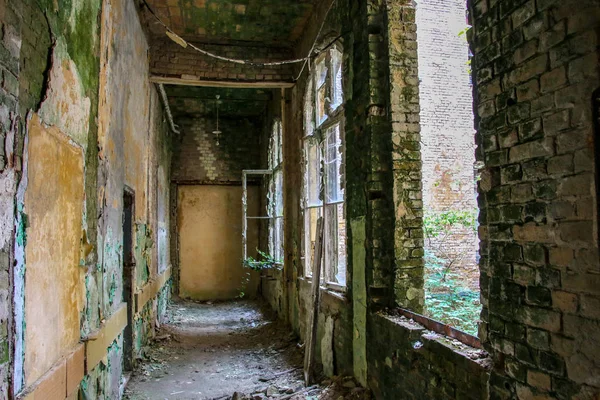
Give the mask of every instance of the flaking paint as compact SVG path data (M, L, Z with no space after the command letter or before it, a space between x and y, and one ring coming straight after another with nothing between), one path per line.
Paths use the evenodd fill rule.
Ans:
M81 148L73 145L68 136L55 127L44 127L35 114L29 124L28 161L28 185L25 195L25 206L28 211L27 242L25 253L27 261L25 295L25 312L27 319L27 328L25 334L25 380L27 385L31 384L46 372L57 360L77 343L80 337L79 314L84 300L80 297L85 271L79 267L84 181L83 152Z

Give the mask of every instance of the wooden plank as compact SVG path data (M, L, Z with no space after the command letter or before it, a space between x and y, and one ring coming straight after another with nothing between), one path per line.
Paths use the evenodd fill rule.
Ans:
M66 360L64 357L51 369L46 373L37 381L16 398L19 400L64 400L66 396Z
M79 384L84 377L84 371L85 347L83 343L79 343L68 355L64 356L52 366L52 368L25 390L16 398L20 400L51 400L58 399L63 400L73 393L78 393Z
M86 343L86 373L88 373L94 369L107 355L107 349L124 329L127 324L127 304L122 302L119 307L94 335Z
M307 326L304 365L304 372L305 382L307 386L312 384L313 378L315 359L315 352L317 337L318 315L320 300L320 287L321 263L323 250L322 246L323 238L323 218L319 217L317 221L317 235L315 247L314 261L312 268L312 275L311 298L309 312L309 318Z
M149 301L155 297L164 286L167 281L171 276L171 266L160 275L150 280L139 292L135 294L135 314L139 313Z
M75 351L68 356L66 362L66 396L72 393L78 389L80 383L84 377L85 371L85 347L83 343L81 343L76 347Z
M159 84L179 85L190 86L210 87L223 88L249 88L266 89L287 88L291 88L295 86L295 82L277 81L235 81L223 80L215 81L189 77L189 78L163 76L157 75L153 75L149 78L151 82Z

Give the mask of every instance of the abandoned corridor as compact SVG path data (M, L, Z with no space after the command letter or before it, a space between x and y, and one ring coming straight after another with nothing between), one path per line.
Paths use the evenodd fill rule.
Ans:
M596 0L0 0L0 399L229 398L254 398L499 399L598 399L600 395L600 258L599 254L600 6ZM313 375L308 387L301 386L305 364Z

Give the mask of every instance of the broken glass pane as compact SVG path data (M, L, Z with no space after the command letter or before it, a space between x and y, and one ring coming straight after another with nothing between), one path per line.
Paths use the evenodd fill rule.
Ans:
M331 91L332 95L332 99L331 106L332 110L336 110L343 102L342 75L342 53L336 49L331 50L332 64L332 73L333 78Z
M321 154L320 147L316 141L311 141L306 143L306 198L308 206L320 205L322 202L320 194L321 190L321 176L320 172L321 164Z
M322 207L316 207L314 208L309 208L305 210L305 272L306 276L312 276L312 266L314 258L317 233L317 219L322 216Z
M342 168L342 144L340 136L340 126L337 124L326 131L325 146L325 176L326 180L325 185L325 198L327 203L343 201L344 196L343 192L341 168Z
M317 110L317 125L322 124L327 118L326 102L328 101L327 96L327 85L326 85L328 69L325 62L325 58L322 61L318 63L316 68L317 80L316 88L317 94L317 102L316 106Z

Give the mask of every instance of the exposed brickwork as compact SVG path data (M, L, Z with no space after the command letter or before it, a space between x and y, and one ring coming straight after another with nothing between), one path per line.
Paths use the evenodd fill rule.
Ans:
M418 61L416 36L415 9L412 1L398 0L388 3L388 29L390 76L390 112L392 124L394 200L396 224L395 243L396 268L395 281L395 300L398 305L420 312L424 303L423 280L423 253L424 241L423 229L422 172L419 113Z
M219 126L221 133L218 146L216 142L216 136L213 132L216 128L216 120L212 118L196 118L180 120L182 133L175 145L172 180L178 183L240 183L243 169L259 169L261 164L260 149L259 145L263 131L262 124L256 120L248 119L220 119Z
M20 59L21 77L19 81L20 87L20 109L21 115L25 115L28 109L32 109L36 110L42 100L44 80L44 73L48 69L49 52L52 45L48 23L43 13L34 0L28 0L23 2L22 6L23 10L22 14L23 18L22 25L22 50Z
M258 81L292 81L292 65L274 66L258 66L232 63L218 60L204 55L190 48L184 48L169 40L158 40L151 43L150 56L150 64L151 74L188 79L213 80ZM281 61L291 59L292 55L289 50L255 46L198 45L203 49L224 57L243 59L250 59L255 62Z
M419 51L419 95L421 108L420 117L423 165L423 204L426 216L446 212L463 211L474 213L477 208L474 177L475 149L473 121L472 88L470 81L469 51L466 35L461 33L466 27L466 5L464 0L423 0L418 3L416 15ZM452 266L468 273L476 280L478 268L476 258L478 244L475 230L456 225L452 230L452 235L442 242L437 238L426 238L426 248L435 252L441 245L444 253L456 261ZM435 256L443 257L440 251Z
M378 399L487 399L487 386L489 361L483 351L470 348L455 341L426 330L419 325L404 318L374 314L369 318L368 330L374 356L370 358L370 386Z
M484 306L480 336L495 360L495 367L490 380L490 397L495 399L520 398L592 398L600 392L600 329L600 316L589 307L600 299L596 204L597 189L594 185L594 160L591 100L593 91L600 85L597 30L600 23L598 1L507 1L470 1L474 27L471 37L476 100L478 157L486 166L479 185L481 260L481 285Z
M195 1L192 8L186 1L162 0L150 0L149 3L160 18L179 35L205 40L223 40L223 39L285 44L290 44L299 39L307 19L317 1L273 0L223 2L219 0L205 0ZM164 34L164 28L145 12L151 31L156 36ZM216 14L219 18L219 23L214 23Z

